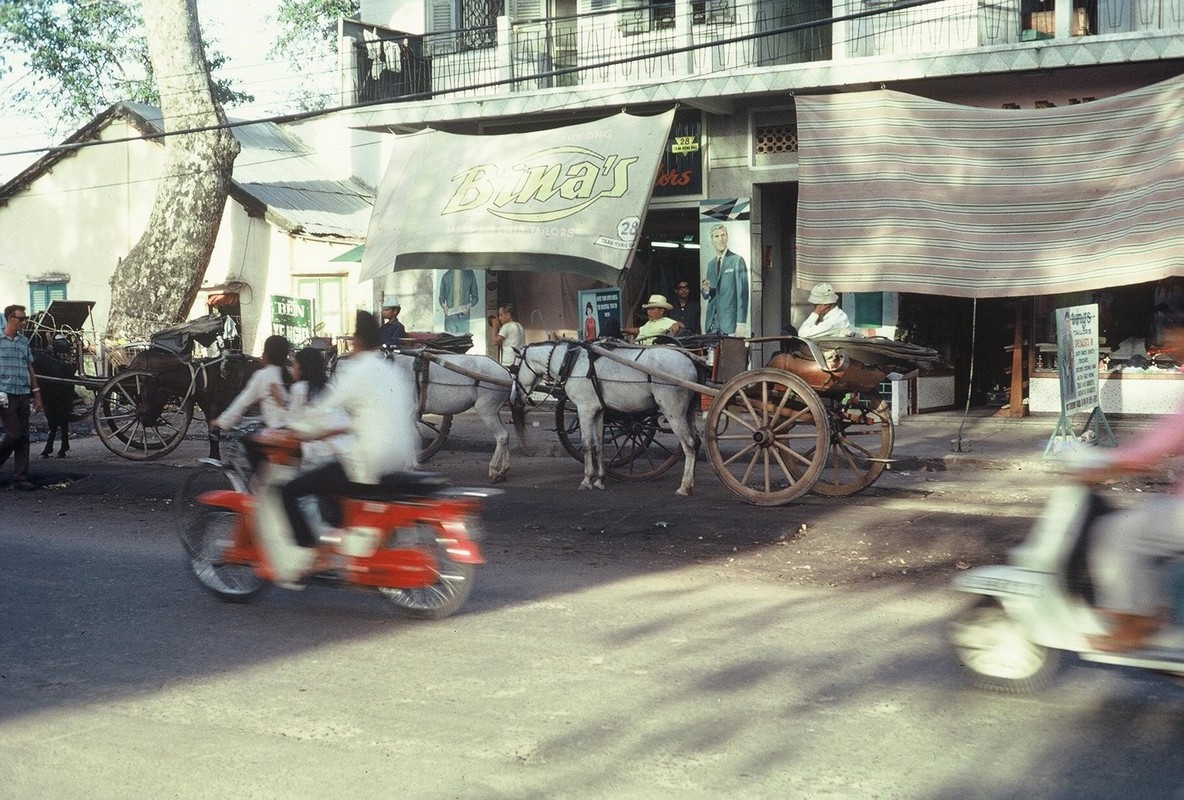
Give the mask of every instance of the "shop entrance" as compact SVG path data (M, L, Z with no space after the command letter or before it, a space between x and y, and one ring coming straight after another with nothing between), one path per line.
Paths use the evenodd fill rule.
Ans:
M900 297L900 339L936 349L953 375L953 407L964 408L969 397L971 407L998 408L1010 404L1013 366L1012 346L1014 342L1017 317L1028 318L1016 311L1022 311L1023 299L1007 298L978 299L976 308L973 299L903 293ZM1023 340L1029 340L1028 331L1023 331ZM1026 357L1021 359L1022 365L1027 363Z
M637 256L628 276L623 299L627 326L636 326L645 322L646 317L639 307L653 294L662 294L672 303L676 295L675 289L680 281L686 281L693 287L698 287L700 275L698 213L697 209L670 209L666 210L651 210L648 214L637 251Z

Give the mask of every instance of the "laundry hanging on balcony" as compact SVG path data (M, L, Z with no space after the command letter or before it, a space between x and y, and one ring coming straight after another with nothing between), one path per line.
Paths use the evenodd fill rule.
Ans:
M615 284L632 255L673 118L674 111L644 118L623 113L600 121L537 132L480 136L460 135L431 130L398 137L376 199L362 262L362 279L372 279L394 270L458 268L568 272Z
M1117 96L1073 106L1031 110L1000 110L965 107L889 91L797 97L799 164L796 282L804 288L825 280L841 291L900 291L967 297L1001 297L1059 293L1138 283L1184 273L1184 101L1184 76Z

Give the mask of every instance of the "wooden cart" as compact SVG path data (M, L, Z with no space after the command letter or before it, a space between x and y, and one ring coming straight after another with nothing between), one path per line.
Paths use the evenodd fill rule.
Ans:
M634 361L598 344L588 344L593 352L710 398L705 420L704 445L713 471L732 492L753 504L776 505L792 502L809 492L830 496L849 496L872 485L891 461L895 433L888 403L878 392L884 381L906 378L937 363L937 351L882 338L843 338L811 340L799 337L764 337L749 342L779 341L782 349L762 368L747 369L745 347L734 347L740 340L716 340L710 380L700 385L640 368ZM618 479L643 480L662 474L677 462L682 453L659 415L620 415L606 410L605 473ZM582 459L574 410L565 406L561 395L555 414L561 441L569 452Z

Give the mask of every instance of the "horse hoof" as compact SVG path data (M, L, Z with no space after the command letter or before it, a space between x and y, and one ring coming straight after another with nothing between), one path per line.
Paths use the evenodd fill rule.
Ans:
M49 452L44 452L42 453L41 453L40 457L44 459L51 458L53 453Z
M685 489L679 488L676 492L677 495L688 497L692 496L693 492L691 489Z
M58 458L65 458L67 457L67 453L65 452L61 452L58 454Z
M496 483L505 482L507 476L503 473L501 474L490 475L489 479L491 483Z
M604 490L605 486L603 482L597 481L593 484L593 488L599 490Z

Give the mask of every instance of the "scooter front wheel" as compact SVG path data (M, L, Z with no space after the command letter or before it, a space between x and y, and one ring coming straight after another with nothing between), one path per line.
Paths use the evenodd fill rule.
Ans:
M429 526L416 526L398 532L389 545L393 547L413 547L424 550L433 557L436 567L435 580L428 586L414 589L380 588L380 592L406 615L421 619L442 619L456 612L467 600L473 591L475 579L475 569L473 565L452 560L448 555L446 548L437 540L435 533Z
M1009 693L1028 693L1045 687L1059 665L1061 652L1032 642L1021 625L1011 617L994 597L982 597L958 616L950 625L949 639L962 666L971 674L973 683L980 688Z
M235 543L235 535L242 515L222 509L211 509L196 515L190 527L182 539L194 575L202 586L222 600L230 602L244 602L251 599L268 584L255 573L250 564L227 559Z

